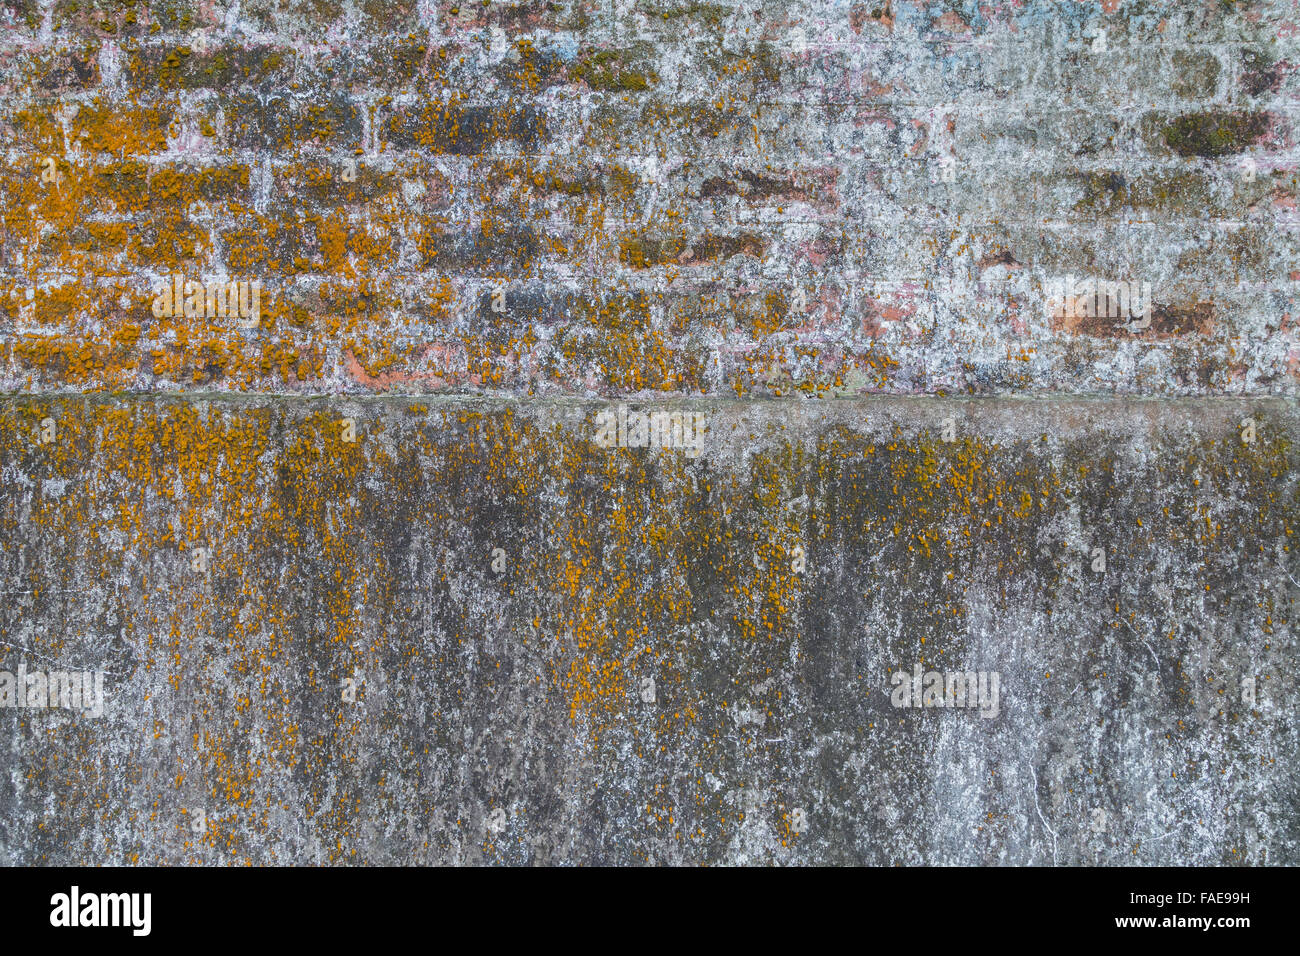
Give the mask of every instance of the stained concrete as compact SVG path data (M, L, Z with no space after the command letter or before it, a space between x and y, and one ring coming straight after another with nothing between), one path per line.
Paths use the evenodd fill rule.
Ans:
M1297 857L1295 677L1300 414L1278 399L1184 401L874 399L862 401L629 403L629 409L701 411L707 424L700 452L596 445L597 402L369 399L290 402L241 397L12 399L2 405L5 433L19 436L56 411L57 440L3 445L4 658L108 670L103 718L56 710L0 710L11 731L0 789L0 844L5 862L1063 863L1295 864ZM893 706L891 672L915 668L999 673L998 712ZM193 569L196 547L209 549L206 570Z

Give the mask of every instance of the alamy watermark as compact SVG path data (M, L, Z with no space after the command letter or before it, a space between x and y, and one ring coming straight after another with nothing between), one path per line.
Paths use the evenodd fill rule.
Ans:
M0 708L67 709L94 718L102 717L104 712L104 671L28 671L26 663L19 663L16 674L6 670L0 670Z
M1062 314L1067 318L1100 317L1135 320L1130 328L1139 331L1149 326L1152 301L1152 286L1150 282L1099 279L1093 276L1077 278L1072 275L1046 282L1044 289L1049 308L1055 314Z
M934 670L924 672L918 662L910 675L901 669L892 674L890 683L894 688L890 695L891 703L898 708L953 708L978 709L981 718L996 718L1000 712L1000 672L970 671L939 672Z
M705 429L705 414L701 412L671 412L663 411L647 412L629 411L625 404L620 404L616 410L607 409L598 413L595 420L596 428L595 443L603 448L620 447L648 447L662 449L681 449L689 459L700 455Z
M51 898L50 924L54 927L129 927L136 937L148 936L151 931L151 893L81 893L78 886L73 885L68 893L56 893Z
M191 318L238 318L240 327L255 328L260 324L261 280L248 280L232 281L215 280L207 282L188 280L177 274L156 289L152 307L153 315L158 318L173 316Z

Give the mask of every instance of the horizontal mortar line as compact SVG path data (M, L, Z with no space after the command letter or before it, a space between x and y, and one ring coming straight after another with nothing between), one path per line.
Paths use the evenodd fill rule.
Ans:
M522 271L508 258L494 264L514 274L505 278L491 267L445 270L434 268L401 268L372 272L368 278L400 283L442 280L483 281L511 286L527 282L600 280L608 282L611 270L625 277L651 274L654 269L677 269L684 277L704 280L708 277L696 270L723 270L725 276L709 281L766 282L792 279L809 267L788 263L777 254L758 259L737 251L727 259L713 259L684 264L672 259L641 267L626 265L612 255L593 267L575 268L562 257L537 262L530 270ZM0 282L15 285L4 298L34 300L24 292L40 286L78 283L86 287L130 293L135 283L160 281L178 274L187 279L197 274L217 279L219 272L233 277L258 277L256 270L234 270L225 262L210 262L158 273L149 269L102 274L94 277L54 270L29 273L0 273ZM979 267L935 266L957 254L912 255L913 272L878 272L870 270L868 261L862 261L863 268L846 267L834 272L835 278L881 281L977 284L996 280L969 278L979 271ZM1106 274L1110 268L1153 271L1160 269L1161 261L1125 258L1110 266L1052 265L1044 261L1017 262L1015 270L1022 274L1069 272L1082 276ZM1241 275L1259 274L1257 279L1239 278L1232 283L1218 281L1217 288L1289 286L1297 281L1278 274L1290 262L1280 256L1253 269L1231 269ZM273 281L277 287L326 283L347 287L362 283L361 278L344 281L337 274L319 271L269 272L260 274L265 292ZM1191 288L1210 284L1205 278L1181 279L1168 284ZM740 255L747 268L727 267L727 262ZM769 270L751 280L751 270ZM990 245L997 245L1002 237L989 236ZM434 295L425 289L408 289L412 292ZM682 251L694 245L687 239ZM730 238L720 232L714 238Z
M1145 112L1180 113L1219 110L1275 111L1292 109L1296 100L1288 88L1254 95L1234 89L1225 94L1180 98L1158 81L1136 88L1127 84L1080 86L1069 82L1079 74L1064 69L1044 83L1036 70L977 72L962 64L944 83L929 63L917 69L879 74L876 63L848 60L823 69L794 67L775 99L741 101L746 105L756 102L801 106L888 104L919 107L942 106L1014 115L1017 104L1033 115L1052 115L1030 94L1061 93L1063 110L1120 114L1136 107ZM595 90L573 79L526 92L499 81L489 88L478 82L484 75L494 80L492 65L475 69L466 65L450 83L407 81L400 86L372 85L358 90L356 79L307 78L298 90L266 86L272 80L224 87L219 82L164 90L153 85L132 103L146 109L251 98L263 103L297 107L382 106L387 114L420 103L463 107L497 105L560 107L577 104L633 111L635 107L694 98L708 104L718 92L764 90L751 76L726 76L708 70L706 57L642 90ZM49 93L27 89L10 98L12 104L92 103L110 93L127 102L130 94L102 84L66 87ZM1000 98L981 102L979 96ZM702 77L717 82L703 85Z
M732 60L750 59L767 51L780 51L779 63L786 68L833 69L837 64L819 64L827 56L849 59L843 54L908 51L913 61L937 62L972 53L996 63L1005 59L1038 60L1069 70L1088 72L1100 60L1120 69L1171 60L1176 53L1213 51L1228 54L1256 48L1261 41L1242 37L1223 37L1201 41L1183 37L1166 42L1157 33L1148 37L1110 32L1114 25L1107 25L1108 48L1103 54L1090 51L1091 38L1049 39L1043 34L1012 34L1006 31L993 35L959 36L931 34L903 37L841 38L802 41L751 41L725 54ZM212 55L226 50L291 52L296 69L283 75L301 82L303 72L324 73L336 83L370 79L381 87L393 54L382 45L394 39L405 40L405 34L381 34L383 39L372 44L351 44L347 65L357 60L374 69L343 72L331 68L339 59L339 50L327 45L299 47L297 38L207 34L206 38ZM509 54L494 54L481 47L487 32L481 29L424 41L429 61L454 73L514 66L521 61ZM615 37L624 40L667 47L706 62L719 51L714 36L657 33ZM83 52L72 37L55 34L50 42L18 40L0 45L0 53L33 56ZM560 41L584 38L590 31L541 29L510 35L533 40L537 53L551 56L568 45ZM132 38L142 52L192 45L192 34L166 39L164 34ZM436 54L445 48L467 58L465 64L445 63ZM632 62L654 65L660 62L658 55L635 57ZM197 66L208 54L191 54L190 60ZM583 59L579 55L567 60L558 56L566 67ZM186 74L177 69L178 79Z
M858 32L832 35L824 40L783 41L784 33L774 32L772 41L762 38L736 38L756 47L779 45L865 45L894 46L911 43L990 44L999 39L1010 45L1028 45L1050 35L1055 45L1090 44L1094 36L1068 28L1059 19L1047 27L1036 17L989 18L981 33L975 33L973 27L962 33L941 29L901 36L897 30L863 35ZM669 39L716 48L718 31L726 32L734 16L710 23L714 29L698 28L698 35L683 33L678 17L666 25L651 15L613 17L597 12L587 28L566 26L561 20L544 22L538 29L519 31L506 36L571 39L584 37L593 27L619 40L652 42ZM462 24L454 17L421 23L414 31L373 32L352 44L354 51L392 56L385 43L394 40L435 50L460 37L474 37L477 43L488 36L487 25ZM209 45L227 38L252 48L260 46L290 46L297 53L303 38L298 33L230 31L223 27L195 28L185 31L163 30L133 38L144 46L186 45L200 31ZM1166 34L1155 25L1129 30L1133 19L1096 16L1087 21L1087 29L1103 26L1111 43L1120 42L1122 50L1132 44L1153 42L1162 50ZM1226 37L1204 40L1181 36L1167 42L1194 48L1238 43L1256 45L1259 39L1232 41ZM51 38L66 41L66 53L84 49L84 35L63 27L52 30ZM305 43L302 48L331 60L339 51L329 43ZM15 31L10 46L26 45L43 52L52 45L46 40L21 38ZM1178 26L1200 29L1189 13ZM432 35L434 27L453 31ZM1236 28L1223 20L1225 30ZM799 21L794 26L822 20ZM696 21L687 17L685 23L695 25ZM744 10L733 7L733 14Z
M892 75L933 75L935 67L951 65L957 50L959 68L970 62L968 70L992 86L1009 76L1026 79L1026 86L1047 66L1060 81L1081 74L1096 78L1093 55L1080 56L1080 50L1032 42L1017 44L952 44L952 51L936 51L934 42L856 43L852 41L822 44L778 59L782 71L800 77L872 70L881 65L873 53L911 52L905 67ZM330 70L323 59L292 50L291 70L268 72L260 82L240 76L238 86L222 89L215 78L192 85L175 84L175 94L264 93L263 86L280 78L302 84L317 82L329 92L361 101L376 101L396 93L466 89L475 74L492 73L518 65L518 59L485 55L483 51L453 42L430 48L429 63L443 70L443 81L426 73L396 73L372 54L392 55L380 47L350 50L344 70ZM1228 56L1256 48L1257 41L1241 39L1198 43L1173 42L1156 46L1153 54L1136 52L1122 43L1107 51L1108 65L1121 70L1171 62L1179 52L1212 52ZM702 37L667 40L668 50L686 55L685 71L708 65L718 54L716 43ZM594 97L653 94L654 89L608 91L593 88L577 77L546 86L530 94L541 97L554 90ZM0 55L37 57L84 52L80 48L54 43L33 43L26 49L0 43ZM283 43L243 43L224 45L246 53L267 50L284 53ZM93 84L73 82L63 87L83 96L88 90L115 91L101 79ZM729 62L753 58L764 51L761 45L728 52ZM138 45L139 52L161 51L172 45L151 36ZM467 60L464 64L438 61L437 49L455 50ZM664 60L653 54L632 59L634 64L655 70ZM301 92L279 87L272 91L279 96L300 100L308 98ZM755 84L753 72L729 76L731 83ZM556 57L566 70L581 62L583 57ZM136 84L128 68L121 73L127 89ZM35 99L56 94L35 92L33 83L26 98ZM968 52L978 54L978 62L962 61L959 56ZM176 80L196 79L178 68ZM197 66L206 54L190 57ZM336 50L328 50L334 62L340 60ZM147 85L147 93L159 89L157 83ZM947 74L960 83L961 72ZM536 50L544 55L553 51L542 46Z
M697 228L719 230L727 229L768 230L765 238L778 243L802 242L802 237L781 235L777 232L788 227L815 227L821 231L838 227L869 227L883 230L868 238L879 239L891 238L903 243L941 231L955 230L962 235L1048 229L1088 235L1119 230L1166 230L1227 229L1290 236L1300 228L1300 217L1276 217L1267 219L1205 218L1164 219L1095 217L1085 222L1056 218L1010 218L993 215L996 210L986 207L987 217L958 223L954 217L970 214L973 210L949 207L939 215L921 217L911 213L910 232L898 233L898 215L871 218L848 215L820 218L768 218L757 214L753 218L698 216ZM647 231L660 220L630 217L606 220L613 227L637 233L643 238L655 242L655 233ZM459 231L434 234L451 242L476 237L481 234L472 226ZM574 233L532 228L531 234L545 239L574 240ZM30 272L5 271L3 277L18 280L29 278ZM130 220L99 220L140 228L148 227ZM286 275L326 276L338 280L332 273L297 272ZM499 258L500 266L514 270L518 268L508 257ZM112 273L124 276L151 274L147 267L132 272ZM564 256L553 254L541 258L557 263L569 261ZM69 278L80 281L83 277L68 273ZM899 215L909 216L909 210L902 208ZM256 273L241 269L239 275ZM718 232L718 238L727 238L726 233ZM618 236L606 237L611 244ZM670 233L663 238L678 238ZM409 237L397 230L402 239ZM429 234L412 232L411 236ZM611 256L610 266L617 261Z
M467 154L435 152L422 148L390 149L378 154L357 157L348 147L321 147L303 148L303 157L286 156L279 150L256 148L257 159L218 152L174 150L158 153L132 154L131 158L112 161L116 164L134 162L157 170L184 167L236 169L253 163L291 170L303 162L352 159L361 164L397 170L407 161L463 166L468 173L486 161L504 165L522 160L557 161L604 170L622 160L635 162L658 152L611 154L594 145L563 152L490 152ZM974 152L961 152L962 159L996 161L1005 153L1018 153L1050 161L1024 165L1020 171L1046 175L1056 173L1060 180L1085 171L1162 172L1196 171L1210 163L1210 172L1237 170L1245 157L1255 160L1258 178L1267 179L1271 170L1284 173L1300 156L1294 148L1257 154L1245 150L1221 157L1188 157L1166 156L1144 151L1140 155L1126 154L1122 145L1110 147L1115 157L1083 157L1046 147L981 146ZM930 152L909 156L907 146L882 154L863 154L864 162L843 167L844 150L815 154L791 147L786 158L799 160L770 170L774 176L832 169L844 176L859 168L890 171L938 165L948 155ZM702 170L730 166L747 172L755 166L760 156L727 152L698 159L691 164ZM88 170L108 168L89 150L70 148L61 154L65 160L84 164ZM46 151L39 149L29 151L12 150L7 154L10 165L47 155ZM640 176L641 184L665 183L672 178ZM599 153L604 159L593 163L591 153Z
M1049 109L1037 105L1039 95L1072 90L1065 84L1037 87L1016 85L1006 92L993 84L936 89L934 99L912 89L912 97L869 96L826 99L824 91L838 83L818 84L808 78L802 88L823 94L817 98L763 99L748 97L720 108L736 110L721 116L738 120L751 119L745 111L754 108L820 110L832 107L885 107L970 114L1000 118L1048 118L1081 114L1120 120L1135 112L1179 115L1212 111L1246 111L1290 114L1300 108L1296 98L1281 94L1258 98L1168 99L1127 99L1122 103L1100 96L1109 90L1099 89L1097 101L1079 98L1061 100L1057 108ZM572 106L589 106L615 112L642 114L647 107L707 107L712 116L718 96L732 95L722 79L715 85L674 89L661 87L641 92L625 103L621 94L553 86L554 96L545 91L520 97L488 90L475 99L445 100L440 96L427 96L417 87L390 94L393 104L385 121L399 115L419 125L407 110L412 107L435 104L454 109L543 107L557 109ZM336 99L365 102L359 98L329 95L335 91L314 97L282 94L272 101L312 107ZM55 102L96 102L97 96L79 92L56 98ZM176 103L162 98L142 101L145 108L172 109ZM1014 99L1014 93L1029 89L1037 96ZM231 97L236 93L217 94L209 88L199 88L198 92ZM790 83L784 87L798 95L799 86ZM210 97L193 95L196 105ZM583 123L583 127L599 132L594 123ZM1164 87L1152 86L1152 90L1164 93ZM52 98L32 97L37 102ZM254 87L245 92L258 93Z
M972 209L950 208L940 214L921 217L913 215L908 233L898 233L898 216L864 217L847 214L817 218L788 218L699 216L698 226L708 228L764 228L772 232L787 227L817 227L822 229L862 226L889 228L892 238L905 242L915 237L928 237L936 230L956 229L960 234L1048 228L1086 234L1138 228L1145 230L1181 228L1188 230L1218 227L1290 235L1300 224L1300 217L1278 217L1256 219L1192 217L1178 219L1095 217L1084 222L1057 218L1011 218L994 215L995 208L986 208L987 217L958 223L954 217L970 215ZM613 226L645 233L649 225L659 223L657 218L647 223L644 217L612 218L606 220ZM450 241L480 236L479 230L467 225L463 230L433 234ZM572 241L574 233L542 229L532 229L534 236ZM129 220L102 219L98 221L144 228L148 226ZM776 241L797 242L799 238L774 234L766 237ZM31 273L7 270L3 275L15 279L24 278ZM142 268L135 272L114 275L149 274L150 269ZM567 261L563 256L553 255L545 257L557 262ZM515 268L512 262L503 257L501 265ZM900 208L900 214L910 214L908 208ZM307 275L327 275L323 273L291 273ZM654 234L645 234L646 238L653 240ZM883 234L871 238L886 238Z
M805 398L800 396L761 397L726 395L709 396L668 394L661 396L625 395L612 397L568 395L548 396L460 393L314 393L199 391L96 391L57 390L41 392L0 392L0 402L27 403L48 400L79 400L100 403L123 401L138 403L179 400L184 402L217 401L248 404L292 400L291 405L315 402L363 402L385 404L462 404L474 402L519 405L561 405L572 406L624 404L714 404L759 406L800 405L810 409L836 404L908 402L992 404L1014 402L1024 404L1062 404L1074 402L1099 402L1116 405L1161 403L1192 404L1269 403L1300 407L1300 394L1231 395L1123 394L1112 392L1027 392L972 395L920 393L876 393Z
M1062 102L1059 109L1034 109L1035 98L1015 101L997 89L967 88L960 98L912 99L875 98L865 99L770 100L743 99L736 107L740 112L729 115L738 120L753 119L744 113L754 107L781 110L820 110L829 108L872 107L973 115L992 118L1050 119L1078 114L1119 121L1134 112L1165 114L1172 116L1214 111L1238 111L1265 112L1289 115L1300 110L1300 105L1292 98L1269 99L1251 103L1216 101L1190 101L1177 103L1146 100L1132 100L1115 106L1111 100L1095 105L1085 100L1070 100ZM661 91L634 101L642 109L632 109L633 103L620 105L621 101L610 100L617 112L641 113L647 105L670 104L684 108L697 105L710 106L717 95L682 96L678 99ZM531 105L559 107L567 104L540 99L528 101ZM513 100L478 102L477 106L505 106ZM994 106L977 97L1002 97ZM1033 89L1038 94L1051 94L1056 89ZM823 89L815 84L808 84L808 90ZM1030 87L1014 87L1018 90Z
M1139 170L1133 165L1082 162L1065 169L1021 167L1014 172L1021 178L1009 179L999 172L981 176L967 171L949 183L934 178L934 172L944 168L937 158L908 159L905 166L864 161L834 169L836 179L824 185L811 181L811 174L828 171L830 167L798 166L771 169L770 174L783 188L765 195L733 191L710 196L701 192L708 180L733 180L755 171L757 164L735 161L670 172L655 178L640 177L627 198L609 203L632 207L645 202L645 193L654 190L668 191L658 202L688 200L699 204L736 203L758 210L775 206L816 205L820 196L831 192L860 190L901 203L911 194L922 193L926 198L955 192L969 203L981 201L962 192L960 186L1005 184L997 194L1006 199L984 201L990 209L998 209L998 203L1033 198L1029 194L1083 188L1076 181L1089 175L1110 174L1131 177L1184 171L1155 163ZM270 213L296 210L360 212L377 205L421 206L422 196L410 201L402 197L400 185L371 197L339 197L333 202L298 194L282 195L265 204ZM556 203L560 213L577 205L579 199L608 198L608 191L594 189L578 198L527 183L535 192L528 200L533 204ZM134 222L150 214L152 205L128 213L100 208L87 213L91 221ZM246 205L238 195L212 200L195 199L184 209L189 216L191 207L199 207L210 216L212 209L230 215L225 207L232 202ZM1216 205L1249 207L1268 197L1263 191L1250 199L1230 196ZM186 166L184 170L160 163L153 173L213 170L215 166ZM493 207L492 201L476 199L458 202L458 207L481 210ZM460 190L485 185L492 173L456 185ZM1227 186L1238 180L1237 165L1223 170ZM1259 183L1269 188L1271 173L1260 170ZM1117 208L1144 208L1153 204L1114 203ZM840 199L826 216L844 207L845 199ZM40 213L25 213L26 220L42 219ZM407 169L395 169L384 172L401 176ZM540 167L538 171L556 175L554 168ZM873 174L887 174L889 178L879 182ZM600 184L600 177L592 177L587 183ZM232 164L221 168L232 169L243 164ZM1207 174L1204 181L1221 178ZM160 206L181 206L163 201ZM1056 199L1063 206L1068 200Z
M1265 98L1194 100L1183 101L1140 99L1117 104L1111 99L1094 102L1080 99L1063 100L1053 110L1035 106L1039 96L1071 88L1015 86L1012 92L1030 89L1037 95L1019 100L992 86L981 88L967 87L930 98L882 97L830 99L743 99L726 107L736 110L718 118L737 123L753 125L752 108L791 112L857 108L894 109L987 117L992 123L1009 119L1046 121L1056 126L1079 115L1116 121L1127 120L1133 112L1174 116L1217 111L1267 112L1288 117L1300 111L1300 97L1281 95ZM660 89L638 95L635 100L624 104L619 95L585 91L562 99L542 93L520 98L503 92L498 99L490 94L471 100L450 101L425 95L417 88L387 94L393 102L383 120L385 126L399 116L415 129L422 128L418 117L411 112L413 107L435 105L454 110L542 108L542 116L556 123L557 129L582 128L600 136L599 127L580 119L566 120L567 108L590 107L616 113L643 115L646 108L663 107L685 110L696 106L716 110L713 104L719 95L730 95L724 86L720 92L705 92L705 88L674 91ZM189 101L150 97L138 102L139 108L173 112L211 105L237 107L236 97L246 94L260 97L259 89L250 87L233 92L208 88L186 91ZM38 107L89 106L103 99L101 87L58 95L15 97L4 113L21 106ZM365 104L364 98L328 90L317 96L276 95L270 104L283 104L282 113L338 101ZM356 147L303 143L301 148L317 150L344 150ZM826 85L808 82L804 89L824 92ZM419 148L397 146L389 138L384 146L399 151ZM333 138L343 140L349 134L343 133Z
M997 218L959 223L953 219L962 210L955 210L945 215L913 222L913 231L902 235L882 233L869 237L876 239L892 238L904 243L917 237L930 237L936 231L956 229L959 235L1047 229L1090 235L1129 229L1155 230L1181 227L1183 231L1211 228L1245 230L1289 236L1300 226L1300 218L1279 218L1268 220L1232 219L1094 219L1084 223L1060 219L1015 219ZM848 216L841 218L807 219L726 219L706 217L699 222L700 227L716 229L730 228L743 229L766 228L771 231L790 226L833 228L837 226L864 226L897 229L897 217L870 219ZM643 218L634 218L611 220L614 226L637 232L650 241L655 241L655 234L645 232L647 225ZM337 275L323 272L270 273L264 275L324 277L337 281ZM31 281L31 272L6 271L0 278L18 281ZM476 230L468 228L464 231L439 234L450 240L476 236ZM571 234L534 230L533 234L543 238L572 239ZM136 271L111 274L124 277L145 276L153 274L147 267ZM796 243L800 238L769 234L769 239L779 243ZM513 271L519 268L508 258L501 258L498 264ZM555 255L542 258L558 264L569 261L564 256ZM71 273L57 273L73 281L84 281L84 276ZM241 275L256 274L256 270L231 270ZM681 268L699 268L665 261L659 265L675 265ZM209 270L221 268L221 263L200 267ZM466 274L461 270L441 274L448 276ZM608 266L617 266L617 260L611 255ZM995 241L1003 237L990 234L990 239ZM718 238L727 238L726 233L718 233ZM940 260L941 253L930 256ZM717 260L716 265L721 266L725 260ZM46 272L48 278L57 274Z
M1015 112L1011 107L1020 104L1041 115L1050 115L1031 94L1061 93L1063 108L1113 113L1136 106L1146 111L1178 113L1210 109L1263 111L1291 108L1295 100L1289 88L1251 94L1237 87L1200 96L1180 97L1158 80L1135 87L1129 84L1079 86L1070 82L1093 73L1063 69L1046 81L1033 69L985 73L962 63L944 79L937 79L931 62L881 74L878 63L849 59L825 68L788 67L790 82L774 84L755 80L752 75L724 75L711 70L706 56L642 89L596 90L573 78L526 91L497 79L492 65L475 68L466 65L448 83L405 81L400 85L387 85L381 80L359 89L357 78L305 78L297 90L269 86L273 79L250 83L239 77L239 85L221 85L218 79L188 87L138 89L141 98L130 101L144 108L251 97L268 104L335 107L351 105L397 110L419 103L467 106L493 103L553 107L577 104L614 107L630 111L640 104L670 102L675 98L695 97L707 102L714 90L762 93L788 98L763 101L796 105L895 103L903 105L961 104L973 109L981 105L990 113ZM21 105L55 102L92 102L107 93L127 102L131 93L102 84L66 86L49 92L24 89L10 100ZM978 95L1000 97L980 105ZM489 86L477 81L485 78L494 82Z

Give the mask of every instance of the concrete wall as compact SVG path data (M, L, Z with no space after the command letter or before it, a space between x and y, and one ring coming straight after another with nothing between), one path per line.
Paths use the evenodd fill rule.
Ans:
M37 3L0 5L0 592L0 863L808 863L1267 864L1300 862L1295 702L1300 355L1297 321L1297 6L1283 2L739 3ZM50 672L101 673L103 707L24 706ZM979 707L924 706L929 672L975 674ZM258 282L246 317L159 295Z

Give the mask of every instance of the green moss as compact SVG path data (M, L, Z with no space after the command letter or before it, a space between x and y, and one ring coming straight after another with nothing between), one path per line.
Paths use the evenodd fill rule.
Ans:
M1130 180L1121 174L1112 172L1092 172L1081 177L1085 195L1075 204L1075 210L1105 213L1125 208L1170 209L1201 209L1212 200L1205 177L1193 172L1188 172Z
M602 50L580 60L570 71L570 76L587 84L591 89L609 92L619 92L632 90L643 91L659 79L657 74L636 70L627 65L628 54L618 51Z
M1217 157L1242 152L1263 136L1268 126L1267 114L1259 112L1254 113L1219 111L1209 111L1184 115L1162 129L1161 134L1166 145L1181 156Z

